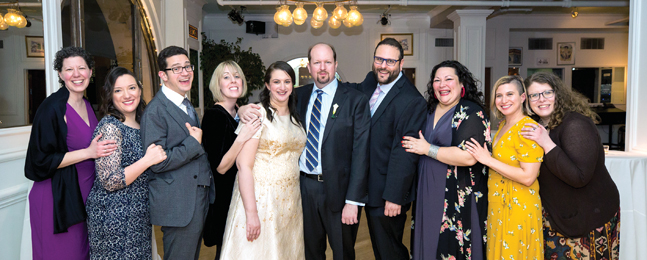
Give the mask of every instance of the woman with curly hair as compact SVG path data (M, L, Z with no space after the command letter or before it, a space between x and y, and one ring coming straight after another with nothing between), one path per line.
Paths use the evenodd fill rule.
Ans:
M605 166L605 157L599 134L594 123L599 117L589 109L587 98L565 86L562 80L552 73L539 72L530 76L526 81L531 108L538 117L541 125L527 124L522 131L522 135L543 147L545 154L540 170L539 181L544 220L544 259L618 259L620 222L619 193Z
M405 136L402 143L407 152L421 155L418 166L418 183L415 210L412 215L415 217L412 248L413 259L478 259L485 259L485 225L487 206L487 200L484 196L487 192L487 168L472 157L465 149L464 143L472 138L481 143L490 144L490 124L483 109L481 98L483 94L477 90L477 81L466 67L457 61L447 60L433 67L427 93L427 103L428 111L426 128L419 132L419 138Z
M114 140L99 140L100 136L92 137L93 132L98 123L90 102L84 98L84 93L90 82L94 63L92 56L81 47L64 47L56 53L54 67L58 74L61 88L46 98L38 109L35 116L25 161L25 176L35 182L29 194L30 217L33 259L89 259L89 250L88 233L86 222L85 202L93 185L95 166L94 159L111 155L118 148Z

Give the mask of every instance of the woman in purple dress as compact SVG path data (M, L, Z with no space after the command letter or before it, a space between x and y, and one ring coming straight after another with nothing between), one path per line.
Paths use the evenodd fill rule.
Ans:
M100 136L92 139L93 132L98 123L90 103L83 96L91 78L94 63L91 57L84 49L77 47L66 47L57 52L54 67L58 71L59 81L63 86L56 92L46 98L36 112L25 162L25 176L34 182L29 198L33 259L89 259L89 246L86 222L86 213L84 204L94 182L94 159L109 155L116 149L115 140L99 141Z
M489 121L483 109L482 94L477 88L477 82L467 68L456 61L444 61L433 68L427 92L429 112L425 128L420 133L420 138L404 137L402 144L406 151L420 155L417 195L413 217L412 256L414 260L429 259L485 259L485 224L487 208L487 168L475 160L465 149L464 143L472 138L482 144L491 142Z

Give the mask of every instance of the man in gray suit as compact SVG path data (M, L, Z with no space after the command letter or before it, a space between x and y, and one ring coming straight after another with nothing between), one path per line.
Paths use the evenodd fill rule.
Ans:
M201 145L202 131L199 127L199 119L190 101L185 96L190 91L194 73L186 50L176 46L169 46L160 52L158 59L160 70L158 74L164 83L161 89L148 105L141 119L141 134L143 143L146 147L153 143L163 147L167 155L167 159L156 165L150 167L151 173L149 179L149 196L151 224L162 226L164 249L164 259L198 259L201 245L202 231L209 204L214 201L215 193L212 175L206 153Z

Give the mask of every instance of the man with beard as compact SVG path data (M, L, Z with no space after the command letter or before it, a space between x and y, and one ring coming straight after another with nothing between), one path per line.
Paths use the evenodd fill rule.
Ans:
M420 92L402 73L403 61L403 49L399 42L391 37L380 41L375 49L372 70L361 84L355 86L369 98L371 117L370 148L370 168L368 180L368 201L365 208L374 253L376 260L385 259L391 260L400 259L410 259L408 250L402 242L404 227L406 220L406 214L416 196L414 181L417 173L418 155L406 152L401 143L403 136L409 136L418 137L426 118L426 103Z
M326 242L327 237L335 260L355 259L354 247L358 231L360 214L359 208L367 201L367 183L369 147L370 113L368 98L358 91L348 87L349 83L341 83L335 77L337 65L335 50L330 44L318 43L309 48L308 55L308 69L315 82L293 90L297 97L297 108L308 140L299 161L300 175L300 183L304 221L304 237L306 260L325 260ZM248 109L244 106L239 109L242 123L255 118L256 109Z

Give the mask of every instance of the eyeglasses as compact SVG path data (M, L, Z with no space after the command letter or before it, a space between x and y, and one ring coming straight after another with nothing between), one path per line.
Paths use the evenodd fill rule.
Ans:
M192 72L194 69L194 65L189 65L185 66L178 66L170 68L164 69L164 71L166 71L170 70L175 74L180 74L182 71L182 69L186 70L188 72Z
M394 65L401 59L394 60L396 59L386 59L381 57L375 56L374 57L374 61L375 65L381 65L384 61L390 67L396 66Z
M540 96L542 96L547 99L552 98L554 97L555 91L553 90L546 90L546 91L538 93L533 94L529 94L530 101L536 101L540 99Z

